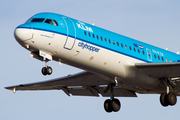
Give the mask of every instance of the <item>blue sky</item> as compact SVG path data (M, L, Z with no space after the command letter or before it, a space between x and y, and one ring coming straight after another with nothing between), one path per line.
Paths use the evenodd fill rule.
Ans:
M43 76L41 73L41 69L44 65L44 63L30 57L30 52L21 47L14 38L13 33L16 26L25 22L29 18L35 14L41 12L53 12L61 14L89 23L95 23L96 26L133 38L165 49L166 48L173 52L179 51L180 38L179 34L180 28L180 1L176 0L153 0L149 1L141 0L104 0L100 1L94 0L87 1L83 0L69 1L71 0L33 0L29 1L21 0L0 0L0 14L1 18L0 29L1 40L0 47L0 57L1 55L0 70L0 119L5 120L10 120L14 119L23 120L36 120L41 119L45 120L54 119L54 120L61 119L84 119L88 120L101 119L105 120L114 119L141 119L152 120L161 119L166 120L179 118L179 114L180 104L178 103L173 107L163 108L159 102L159 95L144 95L138 94L138 98L118 98L121 101L122 107L119 112L109 114L104 111L103 104L107 98L101 97L98 98L94 97L77 97L73 96L69 97L61 91L17 91L14 95L11 91L3 89L5 86L18 85L18 84L36 82L55 78L83 71L81 70L64 64L60 66L59 63L52 61L48 63L54 70L52 76Z

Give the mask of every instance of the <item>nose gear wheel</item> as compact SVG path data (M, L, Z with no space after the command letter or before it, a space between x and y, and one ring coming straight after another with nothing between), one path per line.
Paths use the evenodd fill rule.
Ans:
M47 67L43 67L41 71L43 75L51 75L52 73L52 68L48 66Z
M52 69L50 66L48 66L47 62L48 64L48 59L45 60L45 66L47 67L43 67L41 71L43 75L51 75L53 70Z

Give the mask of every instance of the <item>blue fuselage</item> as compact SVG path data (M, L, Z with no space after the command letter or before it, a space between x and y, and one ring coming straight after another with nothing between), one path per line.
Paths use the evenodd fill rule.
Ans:
M172 62L179 62L180 58L180 56L176 54L166 50L150 45L122 35L94 26L74 19L58 14L52 13L39 13L30 18L26 23L19 26L16 28L25 28L29 29L38 30L55 33L58 34L65 35L75 39L71 39L70 43L66 43L65 43L64 47L68 49L72 49L77 39L83 41L78 43L78 46L82 48L83 49L87 49L92 52L99 52L100 48L103 48L108 50L128 56L145 62L151 63ZM49 24L45 22L48 18L49 19L53 20L53 23L57 22L56 25L50 24ZM43 21L39 22L35 22L31 21L35 18L43 18ZM87 44L91 44L100 47L96 48L92 46L91 46ZM51 36L44 36L47 37L53 37ZM67 42L68 42L68 38L67 37Z

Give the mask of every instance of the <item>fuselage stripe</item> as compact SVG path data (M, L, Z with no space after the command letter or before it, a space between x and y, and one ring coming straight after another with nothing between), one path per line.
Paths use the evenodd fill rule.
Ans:
M101 47L105 49L107 49L114 52L122 54L126 56L134 58L148 63L152 63L151 62L137 57L124 53L119 51L115 50L112 49L98 44L94 43L91 42L77 37L76 38L77 39L91 44L95 45L99 47ZM37 28L33 28L33 29L38 30L49 32L51 32L63 35L67 36L67 35L67 34L66 34L59 32L45 29ZM18 27L16 28L21 28L32 29L31 27ZM76 37L69 35L68 36L68 37L70 37L74 38Z

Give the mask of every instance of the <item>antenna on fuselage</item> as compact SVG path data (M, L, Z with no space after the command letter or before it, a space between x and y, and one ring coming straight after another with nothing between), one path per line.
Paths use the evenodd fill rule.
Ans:
M168 48L164 49L167 50L168 50Z
M92 25L95 25L95 23L92 23Z

